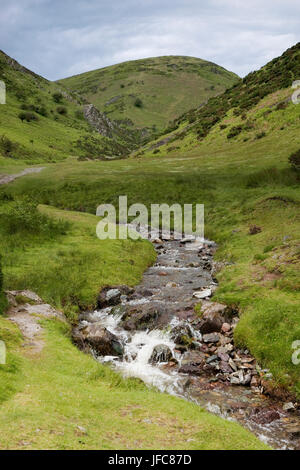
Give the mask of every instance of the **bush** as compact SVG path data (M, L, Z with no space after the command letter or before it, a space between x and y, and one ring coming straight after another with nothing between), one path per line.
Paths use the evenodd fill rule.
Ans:
M134 107L135 106L139 108L142 108L143 107L143 103L141 99L139 98L137 98L134 103Z
M0 149L4 155L10 155L12 151L16 150L17 146L17 144L13 143L11 140L4 135L3 134L0 138Z
M41 213L38 209L36 203L27 198L26 198L12 202L0 216L1 224L1 230L10 235L14 235L19 233L26 232L35 235L43 235L50 238L56 235L67 233L70 223L63 221L56 221Z
M26 103L22 104L21 109L24 111L29 111L34 112L43 116L46 117L48 116L48 112L45 106L43 105L25 104ZM21 113L19 116L20 120L21 119L21 115L25 116L25 113Z
M296 171L300 171L300 148L299 150L292 154L289 158L289 162L294 170Z
M54 101L54 102L59 103L61 103L63 99L63 97L62 93L58 92L54 92L56 93L53 93L52 97Z
M260 139L266 136L266 134L263 130L262 132L256 134L255 139L259 140Z
M229 139L233 138L241 133L243 129L242 126L235 126L233 127L232 127L227 135L228 140Z
M18 116L21 121L23 122L25 119L28 122L34 121L38 121L38 116L32 112L21 112Z
M67 115L67 111L68 112L66 107L62 106L60 106L56 108L57 113L61 115Z

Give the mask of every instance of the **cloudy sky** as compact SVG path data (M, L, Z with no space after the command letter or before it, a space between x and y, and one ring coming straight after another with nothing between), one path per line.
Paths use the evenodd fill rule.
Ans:
M29 68L49 79L53 80L128 60L163 55L185 55L198 57L215 62L242 76L260 67L300 40L300 0L118 0L0 0L0 49L10 55Z

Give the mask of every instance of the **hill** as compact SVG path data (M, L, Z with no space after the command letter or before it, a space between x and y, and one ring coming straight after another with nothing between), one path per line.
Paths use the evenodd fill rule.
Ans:
M290 125L298 125L298 108L293 105L291 101L292 92L291 87L300 75L300 42L293 47L289 49L281 56L272 60L258 71L251 73L221 95L210 99L208 103L184 114L170 125L163 136L146 146L144 150L154 153L165 153L170 155L199 149L202 143L206 142L227 145L233 141L244 142L251 141L265 137L267 133L272 133Z
M114 119L124 121L138 127L147 127L153 129L161 129L167 125L169 121L173 120L193 107L198 106L209 98L222 93L225 89L238 82L238 76L213 63L196 58L180 56L166 56L126 62L85 73L61 80L57 83L82 96Z
M4 289L32 289L54 306L63 310L71 321L75 322L81 310L95 305L100 287L109 284L136 285L147 265L153 263L155 255L149 243L129 240L99 241L95 234L96 219L93 215L100 202L117 204L118 194L128 195L128 204L143 203L149 208L151 203L201 203L205 205L205 237L218 243L214 268L219 285L212 300L225 303L239 313L240 320L234 332L235 343L242 349L248 349L269 372L259 371L264 392L281 397L281 403L300 400L299 364L292 361L293 345L300 337L299 235L300 227L300 211L299 172L289 164L289 157L300 149L299 123L300 107L291 102L292 81L300 78L299 48L298 44L273 61L206 105L184 115L170 126L167 133L132 154L132 158L113 161L80 161L73 157L52 163L45 162L43 172L28 175L0 188L1 213L0 238ZM44 324L46 347L42 357L27 357L19 333L5 317L0 315L0 333L7 342L12 366L1 375L0 387L2 443L5 448L158 448L175 447L166 435L175 437L178 448L256 448L260 445L229 421L213 419L195 405L145 389L135 381L125 381L72 346L67 329L53 322ZM2 171L11 172L13 163L21 170L26 169L30 160L21 160L16 161L10 158L2 158ZM162 412L166 432L160 434L161 420ZM87 430L86 436L78 435L78 426ZM150 414L153 421L150 428L144 425ZM297 437L299 429L293 426L292 433ZM44 205L34 206L27 200Z
M141 134L120 126L109 119L95 108L90 106L60 86L47 80L24 67L0 50L0 80L5 82L7 93L5 105L0 105L0 157L7 159L12 162L20 160L26 160L32 164L46 161L53 162L58 161L72 155L81 159L88 158L104 159L124 156L140 142Z
M300 76L299 43L257 72L252 73L240 83L198 110L190 112L177 121L167 134L136 152L127 161L103 162L77 162L73 159L49 166L40 174L21 178L5 189L5 198L29 195L40 202L65 209L82 210L93 213L100 202L116 203L118 194L127 194L129 204L140 202L148 206L152 203L204 203L206 216L205 235L219 244L217 258L223 267L218 276L220 284L214 299L239 307L241 320L235 334L238 342L249 349L262 365L271 369L276 382L289 387L300 396L299 370L291 361L293 341L298 340L300 335L299 288L298 272L299 268L299 175L289 164L289 157L300 149L299 124L300 107L291 102L292 89L290 85ZM258 231L254 236L250 235L250 226L258 226ZM7 260L3 259L4 274L10 271ZM12 274L7 287L13 287Z

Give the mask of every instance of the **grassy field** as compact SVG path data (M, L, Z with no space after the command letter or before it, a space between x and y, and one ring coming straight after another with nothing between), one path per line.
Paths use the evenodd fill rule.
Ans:
M198 106L210 97L220 93L237 82L238 78L235 74L224 69L215 64L194 57L169 56L127 62L71 77L58 82L73 91L79 93L115 120L131 120L135 126L161 129L167 126L168 122L174 119L190 109ZM136 105L136 99L142 100L140 105Z
M97 206L102 203L118 204L118 195L127 195L129 204L142 202L149 207L151 203L205 203L205 236L219 243L216 259L226 264L217 276L220 283L214 299L239 307L241 319L235 331L235 342L248 348L261 364L272 371L274 386L283 385L300 397L299 366L292 363L292 342L300 339L299 231L300 227L300 204L299 175L289 164L289 156L300 148L299 125L300 107L290 102L291 91L280 74L285 66L290 67L291 81L299 56L297 47L246 80L251 86L240 84L221 97L219 110L215 101L184 118L171 133L171 141L153 149L154 142L135 153L128 160L108 161L79 161L72 153L64 136L58 136L63 154L52 159L44 157L42 173L25 176L8 185L0 187L0 241L5 289L31 288L55 306L62 308L72 322L81 308L93 307L100 288L106 284L137 284L144 270L156 259L150 243L127 241L99 241L95 234ZM2 372L1 398L6 402L0 410L0 421L10 422L0 442L3 447L56 447L60 441L67 448L101 447L126 448L154 448L252 448L260 444L241 428L208 415L192 405L148 390L136 382L124 382L108 369L95 363L72 346L66 328L54 322L45 322L47 346L41 358L28 358L22 353L20 334L4 317L0 317L0 333L9 346L10 367ZM4 157L0 158L1 174L12 174L38 161L34 152L31 159ZM167 432L159 436L160 414L167 424ZM87 435L78 436L77 425L87 428ZM10 128L25 140L27 134L16 130L13 123ZM151 425L147 422L150 410L156 418ZM249 233L252 224L259 228L254 236ZM198 128L201 118L206 127ZM37 145L44 145L40 134ZM28 125L42 125L42 120ZM128 435L129 419L133 424ZM87 370L93 375L86 380ZM99 434L99 421L104 433ZM262 96L255 90L259 86Z
M107 366L101 365L72 345L69 326L57 320L41 320L44 332L45 349L38 355L32 355L29 348L22 348L23 340L17 327L0 314L0 338L5 341L7 349L7 365L0 365L0 449L263 449L267 447L239 425L222 420L202 410L197 406L147 388L138 380L124 380ZM4 214L15 209L13 201L1 205L1 252L3 253L5 288L31 288L52 304L63 309L71 321L79 306L93 305L101 286L108 284L136 284L145 269L156 258L151 243L126 241L104 242L97 239L95 233L96 217L88 214L64 211L40 205L38 213L45 217L43 224L54 220L56 225L50 225L47 236L39 232L39 224L35 222L35 237L30 230L36 215L32 214L18 230L14 227L15 234L7 237L8 224Z
M4 282L4 288L14 290L31 289L38 293L44 300L59 308L62 308L70 320L74 319L79 309L87 309L95 306L98 293L104 285L115 285L125 282L129 285L134 285L139 281L141 274L155 259L155 253L150 243L117 240L113 241L108 240L100 241L96 235L96 226L99 220L96 216L88 214L62 211L49 207L42 206L38 209L47 217L54 217L61 221L61 225L41 232L39 229L41 224L45 225L48 219L39 221L32 226L28 224L37 219L35 213L27 203L19 205L18 201L1 204L0 211L1 226L0 231L1 235L0 248L2 255ZM8 211L9 216L20 217L19 223L12 227L6 227L6 215ZM30 220L26 223L25 216ZM12 207L14 212L9 212Z
M240 306L242 317L236 333L236 340L247 346L263 365L270 368L277 383L284 384L300 394L299 368L291 362L292 342L300 338L299 281L297 273L299 269L299 214L300 198L297 174L289 167L288 158L300 145L297 123L292 124L281 130L275 129L262 139L232 142L226 145L220 140L218 145L211 145L210 138L186 155L162 156L150 159L146 156L142 158L111 162L76 162L72 159L53 165L49 165L41 174L26 176L2 190L7 196L27 194L41 203L73 210L84 210L95 214L97 205L104 202L118 204L118 195L128 195L129 204L140 201L148 206L152 203L204 203L206 214L206 237L220 243L217 258L232 264L219 274L220 286L214 298ZM249 236L249 228L254 223L263 229L258 235Z

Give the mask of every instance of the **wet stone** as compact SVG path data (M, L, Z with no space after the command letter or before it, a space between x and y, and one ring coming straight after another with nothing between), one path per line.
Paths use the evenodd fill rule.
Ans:
M163 362L165 363L170 361L174 359L172 353L171 349L167 346L163 344L154 347L152 354L149 361L151 363L158 363Z
M218 334L214 333L210 333L212 334L204 334L203 337L203 341L206 343L218 343L220 339Z

